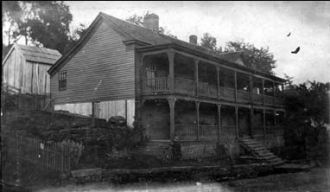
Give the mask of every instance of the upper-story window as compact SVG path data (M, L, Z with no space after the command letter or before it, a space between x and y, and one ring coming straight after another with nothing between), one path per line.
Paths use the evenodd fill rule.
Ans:
M67 71L61 71L59 74L59 89L60 91L65 90L66 90L67 86Z

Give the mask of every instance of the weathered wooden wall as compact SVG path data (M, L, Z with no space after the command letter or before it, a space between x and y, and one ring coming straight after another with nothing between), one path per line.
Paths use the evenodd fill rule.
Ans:
M122 116L126 118L127 119L127 123L129 126L133 126L134 119L135 113L135 99L129 99L127 100L122 100L104 101L97 103L95 103L95 114L97 118L108 120L110 117L115 116ZM61 110L68 111L68 112L87 116L91 116L92 114L92 102L86 102L82 103L73 103L59 104L55 104L54 108L57 112L57 110Z
M3 82L8 84L9 85L14 87L20 89L21 84L21 80L23 69L22 71L22 66L25 65L25 60L21 54L15 49L10 53L10 54L5 62L2 67L3 67Z
M50 78L47 72L51 65L32 62L26 61L23 55L19 53L18 49L14 49L7 59L3 65L3 82L18 89L21 89L21 93L37 94L41 95L50 94Z
M60 71L67 70L67 89L63 91L59 91L58 82L58 71L51 76L51 88L52 98L55 104L78 102L106 101L110 100L134 98L135 94L134 85L135 85L134 70L134 50L127 49L123 42L123 38L104 23L99 23L94 32L82 47L78 49L76 53L58 70Z

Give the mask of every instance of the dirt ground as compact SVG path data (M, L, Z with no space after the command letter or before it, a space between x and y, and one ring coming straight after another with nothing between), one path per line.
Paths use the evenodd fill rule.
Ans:
M207 192L212 191L228 192L245 191L255 191L278 192L282 191L291 192L330 192L330 168L315 168L310 171L306 172L279 174L270 175L256 178L236 180L223 182L188 182L166 183L137 183L121 185L112 185L108 183L98 183L82 185L69 185L64 187L44 189L37 191L44 192L49 192L72 191L78 192L82 191L87 192L103 192L116 191L129 192L134 191L134 192L171 191Z

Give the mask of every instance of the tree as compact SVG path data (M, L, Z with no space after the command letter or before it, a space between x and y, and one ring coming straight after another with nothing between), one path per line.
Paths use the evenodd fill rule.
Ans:
M285 131L284 133L286 146L288 149L288 154L294 158L300 157L301 158L306 158L311 161L317 160L327 160L329 157L329 140L326 129L325 124L329 124L329 108L324 106L329 106L329 99L330 83L322 83L313 81L315 82L308 82L297 85L292 85L291 89L284 91L285 95L286 114L287 112Z
M2 19L3 33L7 35L8 37L8 43L6 44L10 45L12 40L11 37L17 35L18 26L20 23L20 19L22 16L22 10L19 2L17 1L2 1ZM6 23L10 24L9 25L7 29L6 31L4 27Z
M201 46L208 49L215 51L217 50L216 44L217 44L216 38L211 35L208 33L204 33L202 39L201 37L201 42L200 46Z
M70 30L69 26L72 20L72 15L68 6L63 1L15 1L11 2L4 2L3 15L3 22L9 22L9 28L7 32L9 39L8 44L13 43L22 36L25 37L26 44L31 43L36 45L59 50L62 53L66 51L75 41L71 36Z
M276 67L275 66L276 61L274 58L273 54L269 52L269 47L265 48L261 47L262 48L256 48L253 44L242 42L244 41L238 41L236 42L230 41L226 43L225 52L238 52L240 51L244 53L243 56L244 63L246 66L255 70L258 70L265 73L272 74L274 74L273 73L272 69Z
M135 14L131 16L126 19L126 21L139 26L143 26L143 18L148 14L143 15L145 16L140 16Z

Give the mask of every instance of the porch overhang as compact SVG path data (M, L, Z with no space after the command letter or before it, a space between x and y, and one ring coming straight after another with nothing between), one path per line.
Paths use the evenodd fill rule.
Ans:
M192 49L175 43L168 43L170 44L149 45L135 48L136 52L141 53L155 52L159 52L163 50L164 52L169 49L172 49L186 53L208 60L233 68L235 68L254 74L266 77L275 81L282 83L286 82L286 80L279 77L274 76L270 74L265 73L255 70L249 68L229 61L221 57L221 55L216 55L214 52L210 51L205 51L204 48L199 48L201 47L196 46L196 49Z

